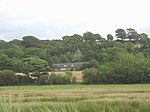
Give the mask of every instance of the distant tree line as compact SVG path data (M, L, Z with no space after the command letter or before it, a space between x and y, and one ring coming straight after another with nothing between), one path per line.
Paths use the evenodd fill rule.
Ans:
M114 32L117 34L115 35L116 39L110 34L103 38L100 34L94 34L90 32L86 32L82 35L75 34L71 36L65 36L61 38L63 39L57 40L41 40L33 36L26 36L22 38L22 40L15 39L11 41L7 42L3 40L0 40L0 70L1 70L0 74L1 81L6 78L5 73L6 71L12 73L23 73L27 76L18 76L18 85L21 84L36 84L36 83L40 84L44 79L47 80L47 76L43 76L43 72L44 73L55 70L53 64L60 63L83 62L90 62L81 66L80 70L83 70L83 83L89 84L110 83L149 83L150 73L150 39L147 34L143 33L139 34L135 29L129 28L125 30L123 29L118 29ZM80 57L75 57L74 52L78 49L83 53ZM12 80L8 83L10 81L5 81L5 84L1 84L4 85L13 85ZM37 81L30 79L29 77L37 78ZM52 82L46 81L44 84L49 84ZM23 83L19 82L19 81L23 81ZM11 76L12 75L6 75Z
M16 75L14 71L10 70L2 70L4 71L0 71L0 86L7 86L22 85L50 85L54 84L52 85L58 84L56 85L69 84L74 84L76 82L76 78L71 74L73 73L67 72L64 74L62 74L58 73L60 74L53 73L49 75L50 74L45 73L41 74L41 75L38 79L36 78L31 77L24 74L25 75L18 75L18 74Z
M96 60L94 59L90 60L89 64L83 65L85 66L85 70L83 72L83 83L88 84L132 84L149 83L150 81L150 59L140 59L128 53L122 53L116 54L121 56L117 57L118 59L108 62L104 63L100 63ZM120 52L124 52L126 51L122 51Z

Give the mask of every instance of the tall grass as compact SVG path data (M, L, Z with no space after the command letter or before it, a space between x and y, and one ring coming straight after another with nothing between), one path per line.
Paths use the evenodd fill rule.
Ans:
M4 97L0 97L0 111L3 112L12 112L11 101L11 95L8 100L9 100L8 102L5 95Z
M46 90L50 89L51 90L63 89L67 90L65 89L74 89L81 88L79 89L94 88L136 88L134 89L138 88L136 89L143 88L148 89L150 88L150 84L104 84L100 85L50 85L44 86L46 85L42 86L44 85L36 86L31 85L33 86L0 86L0 91L20 90Z
M125 101L103 102L89 102L91 101L83 102L79 102L73 103L75 102L70 102L70 99L68 99L67 98L63 100L61 99L52 99L58 102L57 103L56 105L45 105L44 103L38 106L26 105L22 106L24 107L16 106L12 105L11 94L7 99L6 96L2 97L0 97L0 112L149 112L150 108L150 103L134 101L129 101L125 102ZM66 101L68 100L68 102Z
M149 112L150 108L150 85L67 85L63 86L30 86L24 87L26 86L10 87L0 87L0 112Z

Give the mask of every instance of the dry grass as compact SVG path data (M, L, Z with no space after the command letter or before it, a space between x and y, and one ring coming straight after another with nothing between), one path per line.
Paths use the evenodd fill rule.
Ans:
M76 82L78 83L82 83L82 75L83 77L82 71L68 71L72 73L75 78L76 76ZM49 74L53 73L58 74L65 74L65 71L61 71L59 72L49 72Z
M22 90L17 90L13 89L8 90L0 91L0 95L1 97L5 96L9 98L10 92L12 97L12 101L15 105L15 102L19 102L21 106L27 103L31 105L35 105L38 104L39 106L41 101L42 103L40 104L55 104L59 103L58 101L64 102L66 103L67 101L76 103L81 102L91 102L106 101L110 102L119 101L124 101L126 102L131 101L135 101L146 102L150 103L150 89L146 88L105 88L101 88L90 86L92 87L87 87L83 88L78 85L77 84L78 88L63 89L63 85L62 88L54 89L36 90L35 89L31 90L26 89Z
M47 112L47 108L51 109L56 111L48 111L51 112L89 112L87 111L96 112L148 112L149 109L150 111L150 84L147 84L143 85L57 85L51 86L24 86L4 87L0 87L0 101L1 103L4 99L1 98L5 98L6 102L8 102L7 104L9 105L9 100L11 95L11 106L13 111L7 111L10 112L16 112L15 109L19 112L18 108L20 108L22 112ZM67 111L65 111L61 109L66 109L64 110L70 109ZM73 111L72 109L76 109L78 111ZM5 107L4 105L1 106ZM39 110L42 109L42 111Z

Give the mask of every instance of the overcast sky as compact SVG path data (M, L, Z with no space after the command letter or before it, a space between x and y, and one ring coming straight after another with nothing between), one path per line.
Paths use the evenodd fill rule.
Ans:
M87 31L101 34L104 38L109 33L115 35L115 30L119 28L127 29L128 28L132 28L136 29L140 33L144 32L150 35L150 5L149 0L0 0L0 39L9 40L17 39L21 39L23 36L30 35L36 36L37 38L44 39L61 39L65 35L82 34Z

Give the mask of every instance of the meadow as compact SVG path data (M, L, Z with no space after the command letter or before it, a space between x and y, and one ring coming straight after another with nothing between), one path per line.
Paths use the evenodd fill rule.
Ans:
M150 84L133 84L131 85L119 84L117 85L62 85L40 86L14 86L0 87L0 112L149 112L150 110Z

